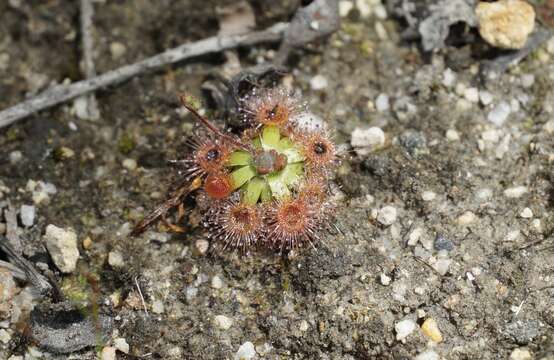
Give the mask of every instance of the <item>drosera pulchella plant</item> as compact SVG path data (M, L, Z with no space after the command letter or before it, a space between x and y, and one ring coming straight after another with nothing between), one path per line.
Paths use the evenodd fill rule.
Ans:
M320 239L321 233L332 224L333 203L330 192L330 178L339 161L335 145L326 129L316 126L308 127L300 121L306 113L306 107L296 95L281 87L268 89L256 89L241 100L240 113L247 127L239 137L221 130L199 113L190 97L181 96L182 105L192 113L205 129L202 133L193 139L191 152L185 158L172 162L180 169L181 185L166 201L136 225L133 234L137 235L160 218L174 231L182 230L178 225L167 224L165 217L169 210L178 207L179 218L184 214L183 199L194 191L207 203L203 222L215 247L222 249L239 249L246 253L257 247L262 247L280 252L286 252L307 246L316 246Z

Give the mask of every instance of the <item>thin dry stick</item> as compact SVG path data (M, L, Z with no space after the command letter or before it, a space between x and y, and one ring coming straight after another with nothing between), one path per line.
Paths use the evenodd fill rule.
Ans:
M240 35L224 36L216 36L174 48L133 64L127 65L90 79L80 81L67 86L58 85L32 98L0 112L0 129L36 112L91 92L101 88L119 83L146 72L158 69L164 66L197 56L243 46L247 46L265 42L275 42L281 40L288 23L278 23L265 30Z
M6 237L8 242L17 254L20 255L23 249L21 241L18 235L17 228L18 228L17 223L17 213L9 201L8 206L4 211L4 215L6 222Z
M137 289L146 315L148 315L148 312L144 298L139 284L138 281L137 277L134 278Z
M93 24L94 8L92 4L92 0L81 0L80 5L81 10L80 15L82 47L82 64L86 79L94 78L97 75L96 72L93 53L94 49ZM79 117L86 119L94 120L99 119L100 115L96 98L94 93L82 98L85 103L85 110L83 114L78 114Z

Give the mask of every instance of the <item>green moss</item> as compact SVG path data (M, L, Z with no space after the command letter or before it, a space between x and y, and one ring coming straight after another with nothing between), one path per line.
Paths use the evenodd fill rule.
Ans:
M67 277L62 280L60 288L65 297L76 306L82 310L92 305L92 298L93 296L92 291L86 277L83 275L77 275L75 276Z
M119 138L118 145L119 152L125 155L130 153L131 151L135 149L136 145L136 142L134 138L129 134L124 134Z

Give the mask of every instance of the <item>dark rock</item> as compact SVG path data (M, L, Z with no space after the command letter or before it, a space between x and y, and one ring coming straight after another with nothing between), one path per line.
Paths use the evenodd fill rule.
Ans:
M108 315L100 313L96 315L94 311L80 310L75 308L67 302L53 304L42 304L38 306L31 312L30 321L30 337L35 344L42 349L59 354L66 354L89 347L99 345L108 339L111 333L113 322L112 318Z
M333 251L323 248L301 259L299 263L295 266L299 272L295 278L295 284L298 288L312 290L319 288L323 288L327 281L337 279L352 272L352 259L341 249L334 249Z
M539 321L535 320L520 320L509 323L504 330L504 334L510 339L515 342L519 345L525 345L529 343L540 335L540 325Z
M441 250L445 250L450 251L454 249L454 245L451 240L450 240L445 236L444 235L439 233L440 234L437 234L435 239L434 246L435 250L439 251Z
M428 153L427 144L426 139L423 133L417 131L409 130L401 134L399 138L399 142L402 147L407 151L410 156L417 158L424 154Z

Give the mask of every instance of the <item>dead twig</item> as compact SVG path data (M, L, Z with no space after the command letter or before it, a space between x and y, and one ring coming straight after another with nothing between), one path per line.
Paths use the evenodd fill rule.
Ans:
M148 316L149 315L145 301L139 284L138 282L138 278L136 277L134 278L135 284L136 285L139 295L139 296L141 300L142 305L146 315Z
M261 43L280 41L289 23L278 23L265 30L252 32L240 35L222 36L216 36L188 44L184 44L133 64L126 65L98 76L68 85L60 85L53 87L34 97L7 109L0 111L0 129L37 112L105 87L119 83L146 72L155 70L174 63L209 53L213 53L242 46L248 46Z
M3 262L0 265L10 271L15 277L20 278L23 273L25 276L25 280L30 282L40 296L47 296L51 294L59 296L59 290L50 283L47 278L38 272L33 265L20 254L18 254L8 242L4 238L0 236L0 248L7 256L10 262L10 263Z
M17 215L16 211L13 207L9 201L8 206L4 211L4 215L6 222L6 236L8 243L14 251L19 255L22 253L23 248L19 237L17 231Z
M80 0L80 17L82 49L82 65L86 79L94 78L97 75L94 62L94 48L93 25L94 8L91 0ZM77 115L82 118L86 119L95 120L99 119L100 115L97 100L93 92L92 94L77 99L76 101L84 101L85 105L83 113Z

